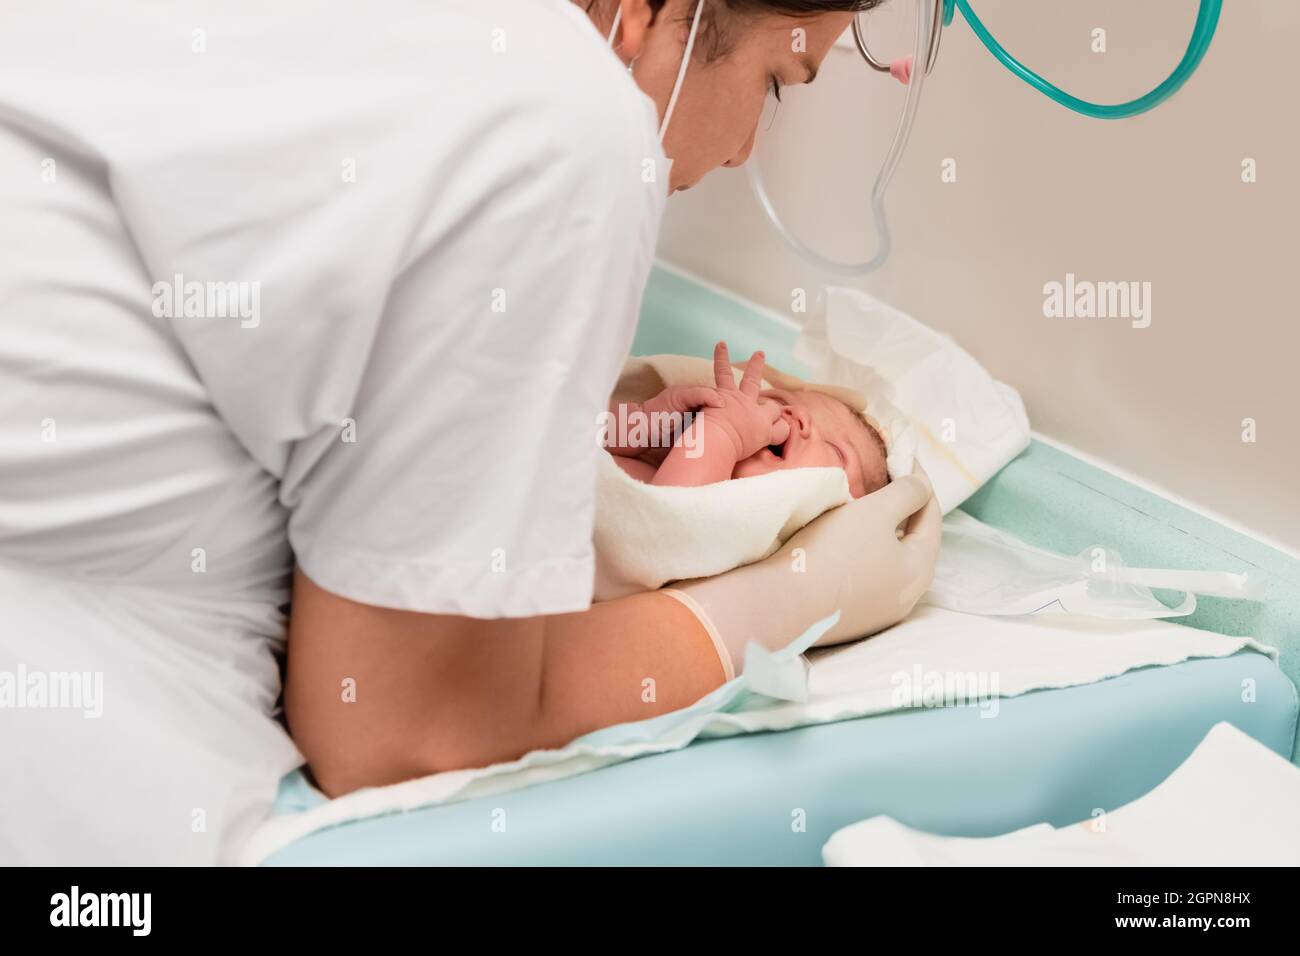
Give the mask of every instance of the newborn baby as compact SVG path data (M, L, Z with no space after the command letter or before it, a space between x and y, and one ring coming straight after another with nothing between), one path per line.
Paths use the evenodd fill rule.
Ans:
M611 453L599 458L593 533L596 600L605 600L661 587L669 582L716 575L769 556L800 529L830 509L873 492L912 469L910 421L888 401L888 382L863 379L871 394L839 386L808 383L766 366L762 353L755 353L744 368L732 368L725 343L715 347L713 362L679 355L656 355L629 359L599 420L600 445Z
M658 425L658 434L642 430L638 441L608 441L606 447L624 472L638 481L661 486L697 486L800 468L831 467L844 470L851 496L857 499L888 484L885 444L880 435L850 406L827 393L809 389L761 388L766 369L763 352L755 352L746 364L741 382L737 386L725 342L718 342L713 355L715 386L671 385L644 403L616 403L610 414L623 422L637 415Z

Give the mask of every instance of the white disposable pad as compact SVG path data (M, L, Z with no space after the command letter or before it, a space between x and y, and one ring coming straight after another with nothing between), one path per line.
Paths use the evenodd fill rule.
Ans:
M1230 724L1218 722L1183 764L1148 794L1118 809L1060 829L1044 823L992 838L952 838L913 830L885 815L836 831L822 851L827 865L1118 866L1293 866L1300 865L1300 769Z

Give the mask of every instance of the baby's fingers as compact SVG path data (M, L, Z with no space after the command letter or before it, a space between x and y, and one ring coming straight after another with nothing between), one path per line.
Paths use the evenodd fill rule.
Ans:
M784 416L780 416L772 423L771 438L769 444L778 445L782 445L788 440L790 433L790 424Z
M762 350L753 353L747 364L739 386L741 393L756 397L760 389L765 368L765 358Z
M714 357L713 361L716 387L722 389L735 389L735 382L727 347L725 341L719 341L715 346Z
M683 412L690 411L705 407L721 407L725 404L715 388L704 386L692 386L684 388L679 394L678 401L680 407L675 410Z

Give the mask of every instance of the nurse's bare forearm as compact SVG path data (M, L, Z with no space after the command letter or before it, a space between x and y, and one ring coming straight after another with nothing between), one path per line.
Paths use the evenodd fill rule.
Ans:
M645 593L595 605L589 611L546 618L544 666L538 724L532 746L560 746L580 735L605 726L650 717L687 706L721 685L725 677L713 642L697 618L678 601L659 593Z
M617 723L653 716L690 704L723 682L722 670L710 638L692 614L671 597L648 593L601 604L581 613L527 619L486 621L392 610L359 604L322 590L299 571L295 577L285 696L290 729L324 790L334 796L364 786L391 783L444 770L487 765L543 747L557 747L586 732Z

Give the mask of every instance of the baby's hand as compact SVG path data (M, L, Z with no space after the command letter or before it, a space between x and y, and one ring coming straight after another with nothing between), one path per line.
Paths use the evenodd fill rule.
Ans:
M697 411L705 407L720 407L723 403L715 388L705 386L683 385L669 386L642 404L640 409L648 414L681 414Z
M677 385L668 387L639 406L639 411L646 416L650 439L650 447L644 450L640 457L658 463L663 460L689 424L686 416L705 407L720 407L723 403L715 389L707 386Z
M739 387L735 383L726 343L720 342L715 346L714 369L717 395L722 402L721 406L705 407L700 413L703 420L713 425L735 445L736 461L746 459L768 445L783 444L789 436L789 424L782 415L781 406L774 402L760 402L758 395L764 371L764 352L755 352L747 363Z

